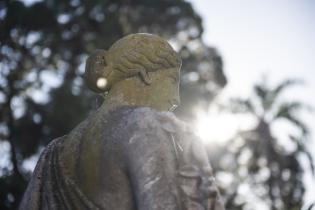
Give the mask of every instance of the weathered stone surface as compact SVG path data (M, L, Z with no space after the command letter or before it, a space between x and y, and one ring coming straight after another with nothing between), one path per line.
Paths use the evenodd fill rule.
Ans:
M179 57L166 41L157 36L145 34L134 34L126 37L115 43L108 51L100 50L91 55L87 62L86 71L86 80L89 87L96 92L105 92L105 102L98 110L75 128L67 135L52 141L42 153L21 204L20 210L61 210L65 209L140 210L188 210L211 209L220 210L225 209L219 199L219 194L216 188L205 149L198 139L188 127L169 111L174 105L179 103L179 72L181 64Z

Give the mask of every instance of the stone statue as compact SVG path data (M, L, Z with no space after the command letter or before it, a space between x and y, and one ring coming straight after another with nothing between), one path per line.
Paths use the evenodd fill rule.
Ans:
M98 50L87 59L86 66L85 79L89 88L94 91L105 95L104 104L68 134L52 141L41 155L20 206L20 210L64 210L69 209L80 210L84 209L95 210L224 210L218 191L216 187L205 149L187 125L177 119L171 112L179 103L179 73L181 65L181 60L179 56L166 41L157 36L148 34L132 34L121 39L112 45L108 51Z

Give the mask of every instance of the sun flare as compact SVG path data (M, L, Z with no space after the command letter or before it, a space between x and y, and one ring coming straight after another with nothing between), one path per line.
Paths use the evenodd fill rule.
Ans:
M242 116L235 116L235 114L225 112L221 112L215 108L211 108L208 112L198 109L196 112L196 119L194 123L196 133L202 140L206 144L223 144L227 142L236 135L236 133L240 130L246 129L252 126L254 123L253 119L245 116L241 117Z

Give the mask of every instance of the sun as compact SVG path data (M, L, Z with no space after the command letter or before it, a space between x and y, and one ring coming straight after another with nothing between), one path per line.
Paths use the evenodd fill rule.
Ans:
M230 113L221 111L216 107L211 107L208 111L204 111L200 109L196 109L196 118L194 122L194 126L197 136L199 136L205 144L224 144L234 137L238 131L248 129L254 125L253 119L247 116L239 116L235 114Z

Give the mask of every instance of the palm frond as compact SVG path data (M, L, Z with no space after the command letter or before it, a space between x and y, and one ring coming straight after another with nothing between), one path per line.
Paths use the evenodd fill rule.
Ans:
M308 210L312 210L315 205L314 203L313 203L309 205L307 209Z
M278 109L274 115L273 120L276 120L281 118L284 119L289 120L287 121L293 124L301 130L303 135L306 136L309 134L309 130L305 123L303 122L296 116L298 111L307 110L307 111L311 111L311 107L303 103L299 102L285 102L280 105Z
M269 91L267 87L263 84L258 84L254 86L254 91L255 93L261 101L265 101L267 97Z
M274 99L273 94L272 88L271 90L265 83L261 82L261 83L254 86L254 91L263 110L266 113L271 110L271 108L273 105L275 101L275 97Z
M281 119L279 118L285 119L290 123L292 124L301 130L304 137L308 136L309 132L310 134L309 129L304 122L299 119L299 118L295 116L289 111L282 111L284 112L280 112L274 119Z
M311 111L311 108L307 105L303 103L295 101L293 102L284 102L281 104L279 106L274 115L275 120L277 118L283 117L287 115L291 115L297 112L297 111L308 110L306 111Z
M254 106L250 99L246 99L232 98L229 103L230 107L230 111L233 113L244 113L248 112L253 114L256 115L256 111Z
M310 152L307 147L306 148L305 142L301 141L301 138L290 135L291 136L289 136L292 141L296 143L297 147L297 152L303 153L305 155L308 160L312 175L315 176L315 169L314 160Z
M315 176L315 170L314 161L312 156L310 152L308 150L305 154L309 161L311 170L313 176Z
M278 85L272 90L272 94L274 98L278 97L281 93L289 87L293 86L294 85L303 84L303 81L302 80L294 79L288 79L286 80L285 80Z

